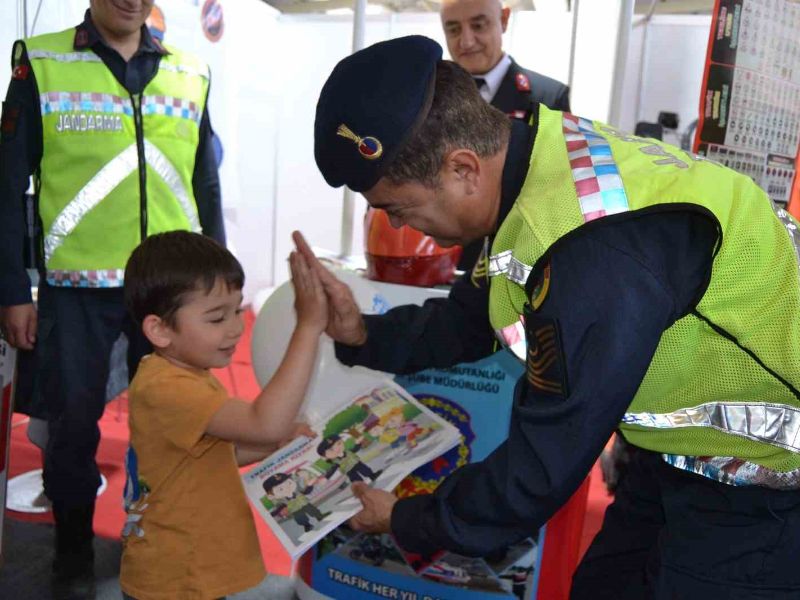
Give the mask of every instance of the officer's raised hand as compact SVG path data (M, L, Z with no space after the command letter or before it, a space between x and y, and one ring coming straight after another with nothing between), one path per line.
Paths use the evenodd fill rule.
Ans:
M292 236L298 251L305 259L308 266L316 272L322 284L328 299L329 318L326 333L337 342L351 346L358 346L365 343L367 336L365 324L358 305L349 287L338 279L326 268L318 260L300 232L294 231Z

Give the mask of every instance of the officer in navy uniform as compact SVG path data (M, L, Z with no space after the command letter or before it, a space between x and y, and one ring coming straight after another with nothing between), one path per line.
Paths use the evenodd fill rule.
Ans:
M55 597L93 597L93 522L95 496L100 480L95 454L99 439L98 420L103 413L111 347L122 331L128 336L128 372L132 378L140 358L152 349L124 308L121 287L100 288L59 286L45 283L43 258L35 266L23 263L26 220L23 200L30 175L39 171L44 151L40 93L25 41L14 44L12 78L3 107L0 140L0 328L5 339L20 351L20 361L35 371L29 415L49 420L49 439L45 453L44 478L46 494L52 502L56 528L53 592ZM100 61L131 96L139 95L157 75L161 62L170 54L143 24L154 2L143 0L132 10L107 0L92 0L83 21L74 28L73 53L90 52L95 61L84 63L95 68ZM212 141L213 134L206 103L199 120L199 139L193 161L192 189L202 232L224 244L225 240L219 178ZM40 270L38 306L34 308L26 266ZM156 210L162 198L150 196L147 203ZM102 133L88 132L86 139L103 140ZM139 206L140 197L131 196L132 207ZM43 233L38 230L37 243L41 248ZM41 226L37 214L30 226ZM63 134L80 138L82 131ZM111 248L115 242L111 235L107 241ZM43 174L57 180L59 174ZM79 139L76 144L91 144Z
M442 56L440 45L419 35L378 43L339 62L320 93L315 124L315 160L327 183L361 192L372 207L385 209L393 225L411 225L446 247L489 236L493 254L455 283L448 297L428 300L423 306L397 306L383 315L361 315L350 289L324 268L298 232L294 242L320 276L331 307L327 332L336 342L336 356L343 362L401 374L473 361L495 351L493 330L526 357L526 372L516 384L507 440L482 461L462 467L444 480L434 493L401 499L358 482L353 487L365 509L350 522L358 531L391 532L403 549L429 555L442 549L473 556L486 555L534 534L578 489L617 425L640 444L596 537L573 578L572 599L764 598L788 600L800 597L800 446L794 438L800 407L800 342L789 333L800 326L796 222L774 207L750 179L674 147L622 133L610 127L538 106L531 123L509 119L480 99L468 73Z
M473 76L483 98L513 119L528 120L535 105L539 102L551 109L570 112L569 87L556 80L522 67L502 51L502 35L506 31L510 14L510 8L502 6L499 0L443 0L440 14L449 52L453 60ZM479 242L465 246L457 268L463 270L471 269L483 247Z

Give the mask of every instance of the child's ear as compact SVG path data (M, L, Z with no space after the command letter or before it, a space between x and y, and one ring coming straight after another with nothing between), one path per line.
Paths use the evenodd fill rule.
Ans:
M145 317L142 323L142 329L145 336L155 348L162 349L167 348L171 343L173 330L166 322L156 315L150 314Z

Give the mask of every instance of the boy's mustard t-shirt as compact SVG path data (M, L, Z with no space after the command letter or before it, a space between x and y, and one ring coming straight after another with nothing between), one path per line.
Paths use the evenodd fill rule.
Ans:
M210 372L178 367L154 353L143 359L129 390L130 447L126 459L128 475L125 491L127 519L123 532L123 552L120 577L121 589L138 600L195 600L217 598L255 586L261 582L265 573L253 519L240 478L233 444L204 433L210 418L228 398L226 390Z

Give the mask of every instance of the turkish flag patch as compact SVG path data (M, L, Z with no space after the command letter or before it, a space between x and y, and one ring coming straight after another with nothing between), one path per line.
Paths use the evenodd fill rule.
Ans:
M529 92L531 89L529 78L523 73L517 73L515 79L516 86L519 91Z
M21 64L13 68L12 74L12 79L17 80L24 80L28 77L30 70L30 66L25 64Z

